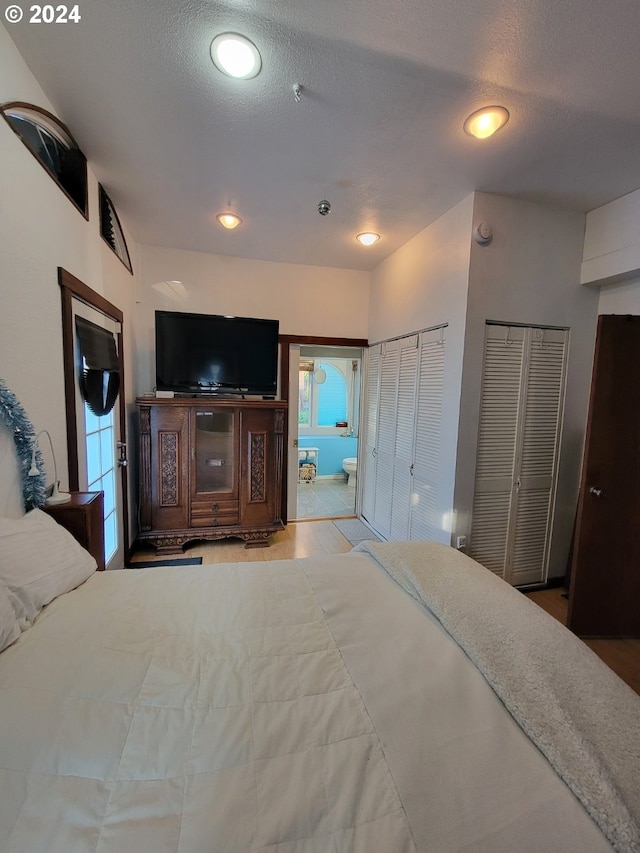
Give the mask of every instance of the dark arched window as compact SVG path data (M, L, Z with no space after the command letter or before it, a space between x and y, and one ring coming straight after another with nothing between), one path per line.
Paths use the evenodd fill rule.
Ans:
M0 110L4 118L26 146L83 215L88 220L87 187L87 160L68 130L57 118L45 110L30 104L19 102L12 102L1 105Z
M131 262L124 234L115 208L111 200L101 184L99 184L99 195L100 225L101 235L132 275L133 273Z

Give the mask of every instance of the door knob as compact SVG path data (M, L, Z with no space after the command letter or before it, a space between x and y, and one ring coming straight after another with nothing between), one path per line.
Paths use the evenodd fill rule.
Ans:
M602 490L593 486L591 486L589 490L590 494L592 494L596 497L600 497L602 493Z

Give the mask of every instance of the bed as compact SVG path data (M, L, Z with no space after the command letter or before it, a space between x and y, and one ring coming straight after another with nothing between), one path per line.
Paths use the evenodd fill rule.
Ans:
M364 543L348 554L292 560L96 572L92 558L40 509L22 515L5 497L0 507L2 650L0 657L0 849L6 853L141 851L237 853L421 853L461 851L578 853L640 850L640 698L565 629L521 595L461 553L436 543ZM15 469L2 481L16 483Z

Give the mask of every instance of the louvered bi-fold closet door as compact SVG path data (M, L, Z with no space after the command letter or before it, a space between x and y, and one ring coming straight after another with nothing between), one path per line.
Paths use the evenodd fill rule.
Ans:
M553 511L565 384L568 335L564 330L505 326L487 323L470 550L471 556L513 585L524 585L544 581L547 569L550 531Z
M368 358L365 446L365 479L363 493L362 515L384 539L408 539L412 460L418 345L418 335L412 335L405 338L388 341L369 349Z
M380 369L378 419L375 452L375 486L373 516L370 520L374 528L387 540L391 534L391 518L397 402L398 375L400 360L400 342L396 340L383 343L381 352Z
M445 336L446 328L442 327L422 332L420 336L415 421L412 482L408 539L439 540L442 532L441 512L438 505L440 492L442 409L444 382Z
M568 333L564 330L534 328L529 332L528 362L526 366L522 428L519 432L521 442L518 451L518 476L516 482L516 518L509 547L510 558L508 562L510 573L507 579L514 585L533 583L546 579L550 533L554 509L558 461L564 403L568 344Z
M414 335L400 340L398 371L394 448L393 453L393 473L391 491L390 539L397 541L406 541L409 537L410 506L412 483L412 467L414 448L414 431L418 353L418 336Z
M364 433L364 448L360 448L359 466L362 466L363 473L361 478L363 483L362 500L362 515L372 522L374 514L375 492L375 473L376 463L375 452L378 422L379 396L381 353L382 348L379 343L366 350L366 387Z
M365 480L363 490L362 515L383 538L401 541L420 538L437 539L441 529L441 511L438 504L440 491L440 457L445 340L445 328L437 328L369 348L368 357L365 445Z
M512 492L514 480L516 445L521 388L525 329L488 325L486 329L474 495L472 515L472 528L469 548L471 556L495 573L504 576L506 567Z

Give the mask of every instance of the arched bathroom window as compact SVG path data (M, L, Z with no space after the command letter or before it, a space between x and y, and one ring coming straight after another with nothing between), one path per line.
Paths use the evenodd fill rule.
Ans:
M86 219L88 219L87 180L87 161L66 126L48 111L30 104L19 102L12 102L1 105L0 111L9 125L16 134Z

